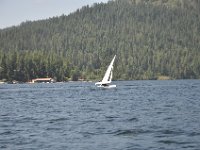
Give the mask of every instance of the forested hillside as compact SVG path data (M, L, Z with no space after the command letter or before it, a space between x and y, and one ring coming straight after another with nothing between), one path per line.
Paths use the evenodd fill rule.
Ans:
M168 76L173 79L181 79L200 78L200 1L196 0L117 0L106 3L94 4L92 7L86 6L67 16L63 15L61 16L33 22L29 21L25 22L20 25L0 30L0 79L9 80L27 81L37 77L52 77L60 81L68 80L70 77L73 81L82 78L89 80L100 80L112 58L116 53L117 57L115 64L114 75L114 79L118 80L145 79L156 79L160 76Z

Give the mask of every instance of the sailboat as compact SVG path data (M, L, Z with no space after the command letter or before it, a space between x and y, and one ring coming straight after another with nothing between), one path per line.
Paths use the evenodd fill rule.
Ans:
M116 56L117 55L115 55L107 69L105 74L102 80L103 81L97 82L94 84L99 86L96 87L109 88L116 88L116 85L110 85L111 81L112 83L113 71L113 66Z

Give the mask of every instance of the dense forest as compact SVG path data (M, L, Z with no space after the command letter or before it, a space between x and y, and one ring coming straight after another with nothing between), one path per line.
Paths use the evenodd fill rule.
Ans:
M22 23L18 26L11 27L0 30L0 80L10 81L15 80L25 82L38 77L50 77L54 78L58 81L62 81L83 79L88 80L100 80L112 58L116 53L117 57L115 64L114 75L114 80L151 79L157 79L161 76L167 76L172 79L200 79L200 1L196 0L116 0L105 3L96 3L91 6L85 6L73 13L69 14L38 21L27 21Z

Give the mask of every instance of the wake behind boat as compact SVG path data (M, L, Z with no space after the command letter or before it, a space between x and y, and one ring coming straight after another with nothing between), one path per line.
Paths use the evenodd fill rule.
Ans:
M94 83L96 84L94 85L99 85L96 87L111 88L116 88L116 85L110 85L111 81L112 83L113 71L113 66L116 56L117 55L115 55L107 69L102 81Z

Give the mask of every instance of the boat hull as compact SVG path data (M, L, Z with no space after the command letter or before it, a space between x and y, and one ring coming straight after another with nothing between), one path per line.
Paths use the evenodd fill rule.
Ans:
M112 88L116 88L118 86L114 85L110 85L106 86L100 85L96 87L108 89Z

